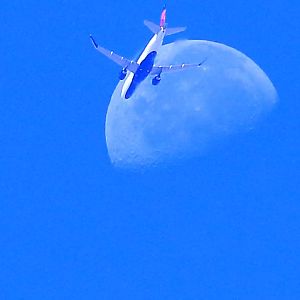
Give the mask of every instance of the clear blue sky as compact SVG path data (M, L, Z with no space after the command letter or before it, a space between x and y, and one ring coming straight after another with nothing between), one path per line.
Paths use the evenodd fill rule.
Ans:
M147 171L141 174L117 170L112 167L107 154L104 132L105 116L111 95L118 81L119 68L96 52L89 41L89 33L94 33L101 44L129 57L134 57L143 47L151 35L142 22L146 18L157 22L163 2L159 1L70 1L12 1L1 2L0 19L1 30L0 49L1 73L0 81L1 101L0 134L1 148L0 165L0 299L276 299L300 299L299 242L300 213L299 168L299 66L300 42L299 5L297 1L258 1L218 0L200 1L184 0L168 1L168 23L174 26L187 25L189 30L181 36L191 39L205 39L221 42L242 51L260 65L274 83L280 98L278 105L253 131L233 136L212 149L200 158L175 167Z

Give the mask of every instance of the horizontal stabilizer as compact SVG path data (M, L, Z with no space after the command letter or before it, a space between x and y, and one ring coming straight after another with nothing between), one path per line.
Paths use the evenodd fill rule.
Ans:
M167 28L166 31L166 36L171 35L182 32L186 30L186 27L178 27L174 28Z
M155 24L156 23L150 22L152 21L145 20L144 22L145 26L147 26L150 30L152 33L157 34L160 30L160 26Z

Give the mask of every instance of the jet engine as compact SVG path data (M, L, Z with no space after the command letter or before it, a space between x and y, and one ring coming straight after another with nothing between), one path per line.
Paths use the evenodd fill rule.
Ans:
M127 74L127 70L125 69L124 69L120 72L119 76L119 79L122 80L124 80Z
M160 82L161 81L161 77L159 76L155 76L152 80L152 84L154 85L158 85Z

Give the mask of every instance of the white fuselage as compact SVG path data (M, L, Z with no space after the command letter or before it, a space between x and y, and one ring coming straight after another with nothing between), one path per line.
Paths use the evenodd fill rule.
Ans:
M155 50L156 54L162 45L165 35L165 29L161 27L161 30L151 38L151 39L138 59L137 62L139 65L145 60L149 53L153 52ZM133 81L135 73L129 72L128 73L124 81L124 82L121 93L122 98L125 98L125 96Z

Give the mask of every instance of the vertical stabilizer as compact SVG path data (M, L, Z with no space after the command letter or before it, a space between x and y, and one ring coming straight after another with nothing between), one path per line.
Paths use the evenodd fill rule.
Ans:
M164 7L161 14L160 21L160 26L161 28L165 28L166 22L166 6L164 6Z

